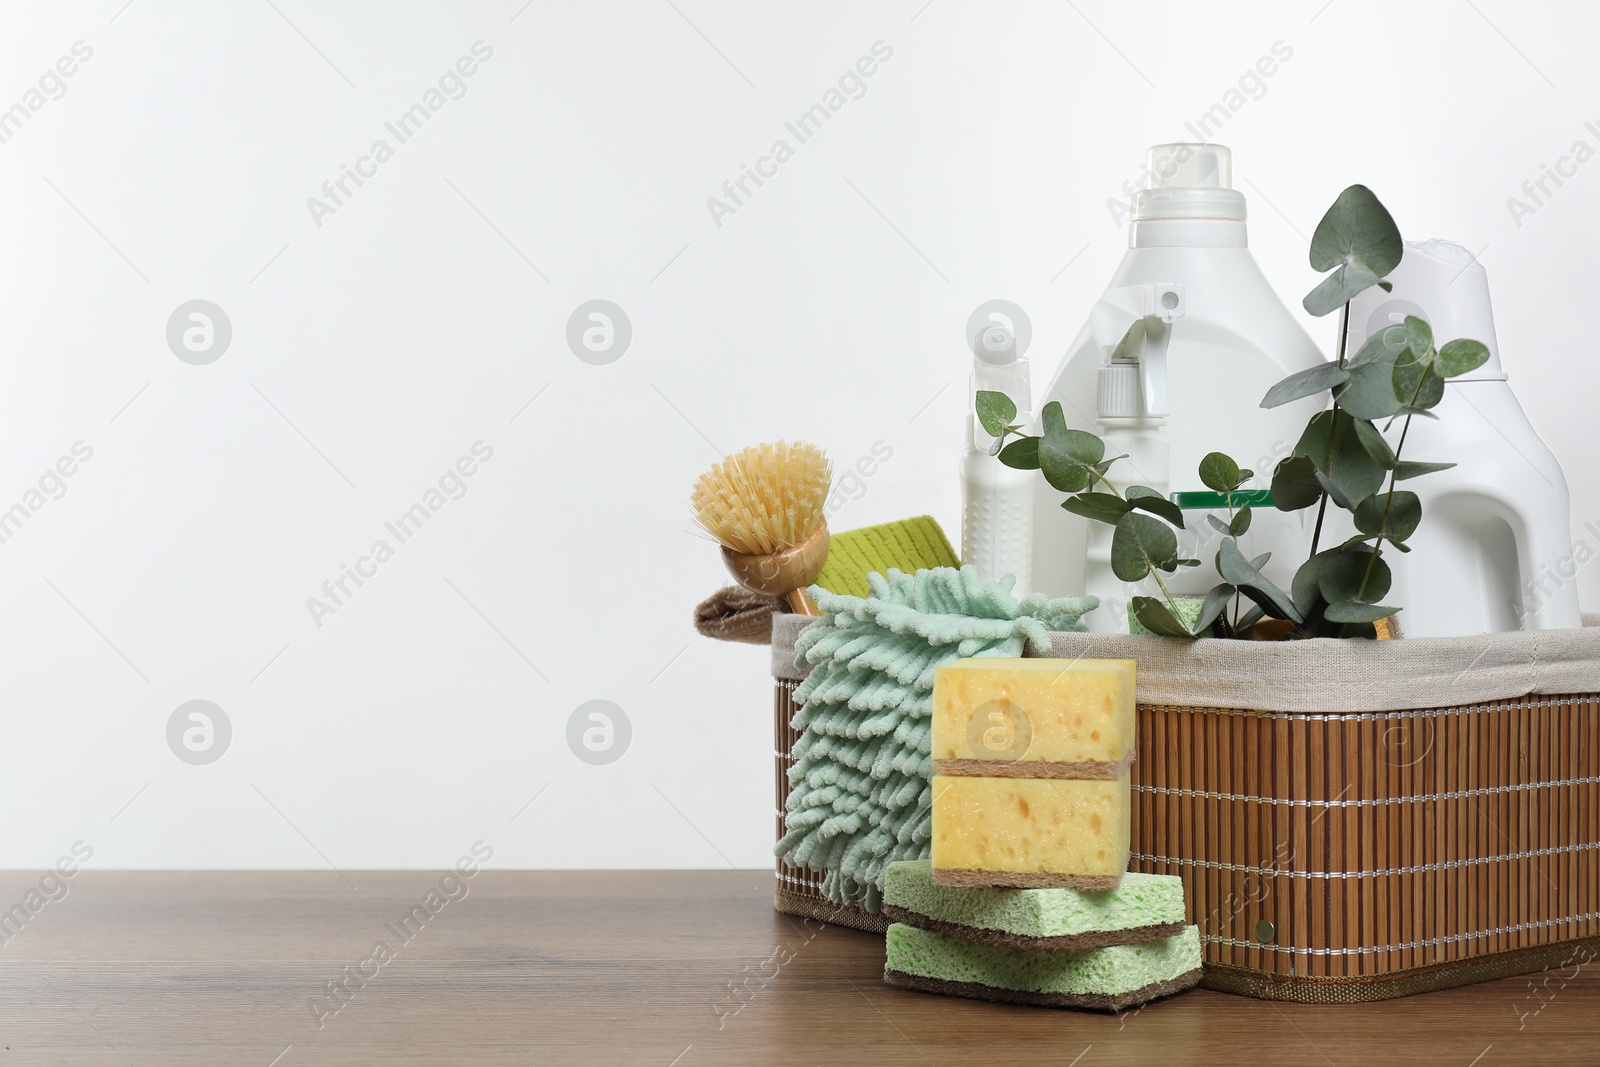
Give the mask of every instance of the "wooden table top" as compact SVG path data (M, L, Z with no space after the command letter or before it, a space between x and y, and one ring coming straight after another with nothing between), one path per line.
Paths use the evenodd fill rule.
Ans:
M1198 990L1119 1016L987 1004L890 988L882 984L883 938L779 915L771 909L769 871L483 872L458 884L424 872L225 872L125 872L84 870L20 924L13 916L0 952L0 1065L375 1064L741 1065L1068 1065L1231 1063L1345 1064L1436 1063L1456 1067L1600 1061L1600 961L1564 981L1553 973L1537 995L1526 977L1354 1008L1273 1004ZM0 901L23 901L38 874L0 873Z

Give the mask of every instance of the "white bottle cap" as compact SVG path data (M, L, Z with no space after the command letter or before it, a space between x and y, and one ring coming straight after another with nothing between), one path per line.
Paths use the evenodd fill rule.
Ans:
M1018 358L1016 339L1014 334L1003 326L995 325L986 328L977 337L974 344L974 352L977 359L982 362L994 366L1005 366L1016 362Z
M1155 145L1149 149L1147 159L1151 172L1151 188L1198 188L1231 189L1231 150L1224 146L1208 144L1182 143Z
M1247 216L1244 196L1231 187L1231 150L1221 145L1197 143L1169 143L1150 147L1147 157L1150 187L1134 194L1133 217L1135 221L1162 219L1219 219L1243 221Z
M1099 417L1137 417L1144 414L1139 364L1134 362L1115 362L1103 366L1099 369L1097 407Z

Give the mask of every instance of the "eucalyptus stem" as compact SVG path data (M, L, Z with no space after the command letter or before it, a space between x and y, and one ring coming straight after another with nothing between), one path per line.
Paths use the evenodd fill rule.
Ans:
M1388 531L1387 525L1392 505L1398 467L1413 415L1408 413L1402 427L1402 433L1395 449L1395 468L1390 469L1390 478L1378 535L1356 594L1356 600L1362 600L1371 577L1383 543ZM1422 386L1431 370L1433 360L1429 359L1429 364L1420 376L1409 406L1414 405L1420 393Z
M1327 454L1324 466L1331 478L1331 470L1339 426L1338 414L1340 409L1336 397L1331 408L1332 413ZM1343 305L1341 316L1341 325L1337 353L1337 365L1343 368L1346 357L1350 305L1348 301ZM1318 554L1320 538L1329 497L1328 491L1324 489L1319 500L1318 511L1310 553L1312 558Z
M1235 515L1232 497L1234 492L1230 491L1225 494L1225 501L1228 509L1229 519L1229 535L1235 546L1238 547L1238 536L1232 532L1233 522ZM1240 617L1241 598L1243 594L1236 590L1230 619L1227 630L1231 634Z

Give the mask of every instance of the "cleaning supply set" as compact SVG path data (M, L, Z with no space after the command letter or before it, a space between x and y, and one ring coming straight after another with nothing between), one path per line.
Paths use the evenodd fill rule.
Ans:
M696 486L696 507L747 593L725 589L696 610L701 632L739 641L770 634L775 695L778 910L886 935L885 982L908 989L1034 1005L1118 1010L1199 984L1259 998L1338 1003L1392 997L1527 971L1600 939L1600 893L1585 814L1600 809L1600 627L1583 627L1571 584L1542 581L1565 557L1569 508L1564 477L1511 393L1500 361L1483 269L1464 249L1438 241L1405 245L1376 196L1348 187L1312 237L1310 264L1327 276L1303 303L1315 316L1340 311L1336 359L1327 360L1280 301L1251 257L1229 150L1212 144L1151 148L1152 187L1134 197L1129 250L1045 391L1037 390L1009 328L993 324L969 339L973 365L960 470L962 561L929 516L830 536L821 517L827 462L812 446L763 446L725 461Z

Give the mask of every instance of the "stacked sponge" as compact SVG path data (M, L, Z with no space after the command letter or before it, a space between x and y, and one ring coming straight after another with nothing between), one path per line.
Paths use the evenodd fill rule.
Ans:
M893 863L886 879L884 912L896 922L887 932L886 983L940 993L1021 1003L1117 1010L1198 984L1201 958L1197 927L1186 925L1182 883L1178 877L1128 873L1131 808L1129 772L1135 744L1135 680L1132 660L985 659L956 662L935 671L932 717L933 790L931 863Z
M1132 660L990 659L957 662L936 671L933 697L933 819L932 862L934 881L949 885L1069 888L1102 891L1117 888L1129 858L1131 801L1129 769L1134 753L1135 666Z
M883 911L897 921L887 929L886 983L924 991L996 1001L1117 1011L1195 986L1201 977L1201 954L1197 927L1185 924L1182 882L1177 877L1130 873L1118 890L1100 893L1061 889L994 889L947 887L936 884L927 861L905 861L889 866Z

